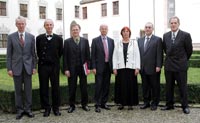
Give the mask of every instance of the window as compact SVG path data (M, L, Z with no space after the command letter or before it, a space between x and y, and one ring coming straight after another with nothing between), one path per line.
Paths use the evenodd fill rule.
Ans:
M6 16L6 2L4 2L0 1L0 16Z
M114 2L113 3L113 15L118 15L119 13L119 3L120 2L116 1Z
M83 7L82 10L83 8L83 19L87 19L87 7Z
M173 16L175 15L175 0L168 0L167 9L167 20L168 20ZM168 27L170 27L170 25L168 22Z
M107 16L107 4L105 3L103 4L101 4L101 13L102 17Z
M28 5L26 4L20 4L20 15L24 17L28 17Z
M75 18L80 18L79 12L80 12L79 8L81 8L79 6L75 6Z
M40 19L46 19L46 7L44 6L39 6L39 13Z
M61 8L57 8L56 11L56 19L58 20L62 20L62 9Z
M86 33L82 34L84 38L88 39L88 35L89 34Z
M7 46L7 38L8 34L0 34L0 48L6 48Z

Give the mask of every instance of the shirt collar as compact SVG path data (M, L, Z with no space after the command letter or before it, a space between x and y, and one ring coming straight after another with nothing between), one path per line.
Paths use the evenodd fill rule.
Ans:
M18 32L19 38L21 33L22 34L24 35L22 36L25 36L25 32Z
M52 35L53 37L53 33L49 34L46 33L46 37L48 35Z
M107 39L107 36L102 36L101 34L101 37L102 41L104 38Z
M75 42L77 38L79 42L80 41L80 37L73 37L73 39Z
M149 36L145 35L145 39L147 39L147 36L150 40L152 36L152 34Z
M179 30L179 29L175 32L172 32L171 30L171 35L174 33L176 38L177 35Z

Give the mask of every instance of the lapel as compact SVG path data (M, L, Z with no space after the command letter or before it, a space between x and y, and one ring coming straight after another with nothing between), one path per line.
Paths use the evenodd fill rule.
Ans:
M83 52L84 46L84 41L80 36L80 41L79 42L81 53ZM74 41L74 43L75 43L75 42Z
M175 38L175 43L178 43L180 40L182 33L182 32L183 31L179 30Z
M25 36L24 43L24 47L26 47L26 46L29 42L28 38L29 40L29 38L27 33L25 31Z
M86 41L85 40L87 39L85 39L81 37L80 36L80 40L78 46L80 47L81 55L83 53L84 55L85 51L85 50L87 46L86 45ZM77 45L73 39L72 37L72 39L75 45Z
M148 43L147 48L145 52L146 53L148 51L151 44L153 40L153 34L149 40L149 45Z
M142 50L141 50L143 54L144 52L144 47L145 37L142 37L140 40L141 43L139 43Z
M110 39L107 37L107 43L108 43L108 54L110 54L111 51L111 42ZM109 56L110 56L110 55Z
M101 50L102 49L103 54L104 52L104 48L103 43L100 35L97 42L98 43L98 47L99 45Z
M20 43L20 41L19 37L18 32L15 32L14 36L16 40L16 44L20 47L22 47Z

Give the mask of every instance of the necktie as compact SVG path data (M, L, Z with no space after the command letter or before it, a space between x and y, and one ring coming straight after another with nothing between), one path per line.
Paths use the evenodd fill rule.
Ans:
M104 49L105 57L105 62L108 62L108 58L109 60L108 55L108 48L106 42L106 38L104 37L102 42L103 42Z
M144 46L144 51L146 51L149 43L150 38L148 36L146 39L146 42Z
M174 43L175 39L175 32L172 32L172 43Z
M79 41L78 39L75 39L76 44L78 45Z
M23 35L21 32L20 37L20 43L22 47L24 46L24 42Z

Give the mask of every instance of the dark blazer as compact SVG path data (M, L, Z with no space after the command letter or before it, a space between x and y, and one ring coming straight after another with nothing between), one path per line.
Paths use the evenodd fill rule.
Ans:
M47 39L46 34L42 34L38 36L37 35L36 42L37 54L39 58L38 65L48 64L47 63L47 62L51 62L52 64L54 63L59 65L60 64L59 62L61 55L62 57L63 47L63 39L59 36L55 34L53 34L52 38L49 42ZM51 43L52 44L47 44L47 43Z
M64 49L63 56L64 54L63 58L64 64L63 62L64 69L63 67L64 71L68 70L70 71L74 68L76 64L75 63L75 56L73 55L76 50L76 47L73 47L73 45L77 45L73 39L72 37L67 39L64 42ZM88 40L82 37L80 37L80 41L79 44L80 42L81 52L80 50L81 56L81 63L82 65L87 62L88 66L89 69L90 67L90 51L89 44Z
M148 46L145 52L144 51L144 47L145 37L138 39L138 43L140 51L141 63L141 71L145 71L146 74L154 74L156 73L156 69L154 68L159 67L161 68L162 67L163 57L162 40L161 38L154 35L152 35Z
M102 73L104 68L105 62L105 56L103 43L100 35L99 37L97 37L92 40L92 44L91 49L92 47L91 58L92 64L91 69L96 69L98 73ZM109 53L109 66L112 73L112 58L114 47L114 40L108 37L107 38Z
M7 51L7 68L8 70L12 70L14 75L19 76L17 75L21 75L23 68L24 65L26 71L29 75L33 75L32 74L33 69L36 69L36 61L35 44L35 37L31 34L27 32L25 32L25 43L23 49L22 46L20 44L18 32L14 32L8 36Z
M175 39L175 41L176 42L172 43L171 37L171 31L168 32L163 35L163 47L165 54L166 52L165 65L165 70L170 71L186 71L188 68L188 61L190 57L192 54L193 48L192 44L192 40L190 34L181 30L179 30Z

